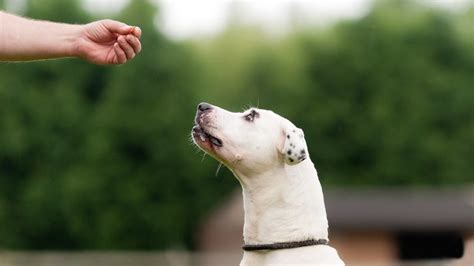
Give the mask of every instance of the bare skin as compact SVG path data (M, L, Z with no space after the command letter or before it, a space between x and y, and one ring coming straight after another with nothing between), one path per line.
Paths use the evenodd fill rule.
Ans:
M77 25L27 19L1 11L0 12L0 61L24 61L50 59L66 57L78 57L95 64L104 65L112 65L123 64L134 58L141 50L141 42L140 44L141 30L139 27L132 26L113 20L102 20L83 25Z

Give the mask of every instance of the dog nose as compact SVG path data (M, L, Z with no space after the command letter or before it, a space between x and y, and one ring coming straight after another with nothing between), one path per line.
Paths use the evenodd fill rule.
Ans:
M203 112L207 110L209 110L213 107L210 104L206 103L202 102L204 103L200 103L198 106L198 110Z

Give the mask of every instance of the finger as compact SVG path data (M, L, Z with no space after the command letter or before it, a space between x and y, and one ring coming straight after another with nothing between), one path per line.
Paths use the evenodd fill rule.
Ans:
M127 57L128 60L133 59L134 55L135 57L135 52L132 46L126 41L126 37L122 36L121 35L118 39L118 43L120 46L120 47L125 53Z
M141 38L142 30L138 27L133 27L133 29L131 33L138 38Z
M125 52L121 49L118 43L115 43L114 45L114 49L117 61L118 64L122 64L126 62L127 60Z
M101 21L106 28L113 33L116 33L124 35L128 34L133 31L135 27L127 25L127 24L118 21L112 20L103 20Z
M127 43L131 45L136 55L137 54L141 51L141 44L137 37L136 37L133 35L127 35L126 37Z

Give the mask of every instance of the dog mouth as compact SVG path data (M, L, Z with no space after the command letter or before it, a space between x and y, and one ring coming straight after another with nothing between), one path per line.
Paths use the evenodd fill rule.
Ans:
M197 124L193 127L192 132L192 134L195 141L199 144L199 143L206 144L208 143L210 146L221 147L223 146L222 140L209 133L209 132L205 130L205 128L198 124Z

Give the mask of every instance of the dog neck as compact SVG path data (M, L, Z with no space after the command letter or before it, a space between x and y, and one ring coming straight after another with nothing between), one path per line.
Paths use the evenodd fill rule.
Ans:
M301 241L311 239L328 239L328 225L322 190L316 170L308 157L305 161L293 166L285 165L255 176L247 177L240 175L238 177L243 189L244 207L245 213L244 240L246 244L265 244L282 242Z

